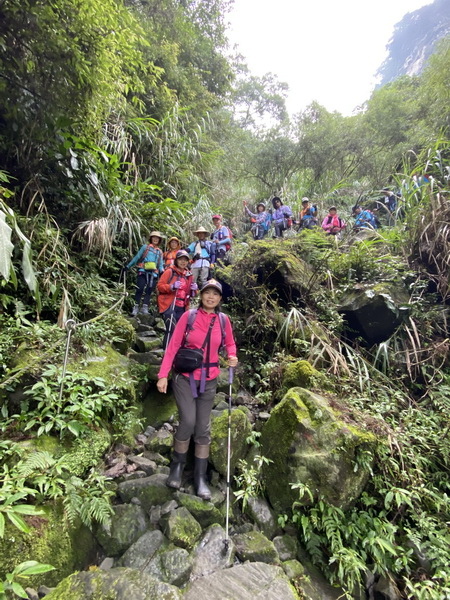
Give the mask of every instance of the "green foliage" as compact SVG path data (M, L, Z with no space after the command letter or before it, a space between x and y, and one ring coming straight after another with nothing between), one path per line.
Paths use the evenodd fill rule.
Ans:
M83 373L66 372L64 379L59 374L59 369L50 367L42 373L41 379L25 392L34 408L23 417L19 415L13 416L20 420L25 419L25 425L24 430L36 429L36 436L53 432L59 432L60 437L69 434L78 436L94 425L98 426L111 415L124 408L126 404L114 390L114 386L107 385L104 379L97 377L91 377Z
M0 600L9 600L10 598L17 597L26 599L29 597L22 586L20 582L21 579L25 579L34 575L45 573L55 569L52 565L44 564L34 561L25 561L16 566L12 572L5 575L5 579L0 582Z
M5 516L21 531L29 533L30 527L22 515L42 515L43 511L37 508L28 502L29 497L39 504L52 500L61 499L68 519L71 523L77 518L90 527L93 522L107 523L112 513L110 499L115 493L108 488L107 480L93 471L84 480L71 474L71 464L66 455L56 458L47 451L40 451L29 454L17 444L2 442L0 449L3 462L0 478L0 538L4 535ZM14 461L6 460L12 456L17 456Z
M249 498L255 498L263 495L264 489L260 475L262 467L274 461L258 454L253 454L251 461L242 459L238 461L237 466L238 474L234 476L235 481L238 488L234 493L236 499L242 501L242 509L245 511ZM252 434L246 441L257 449L260 445L257 438L261 434L257 432L252 432Z

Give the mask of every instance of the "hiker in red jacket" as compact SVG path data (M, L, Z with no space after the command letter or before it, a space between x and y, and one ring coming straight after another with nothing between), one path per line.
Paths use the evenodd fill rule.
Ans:
M166 330L163 345L164 350L175 326L182 315L189 307L190 298L196 295L198 288L197 284L192 281L192 273L188 270L189 260L189 254L184 250L178 250L173 266L167 268L161 276L157 286L159 294L157 300L159 312L164 320L166 325Z

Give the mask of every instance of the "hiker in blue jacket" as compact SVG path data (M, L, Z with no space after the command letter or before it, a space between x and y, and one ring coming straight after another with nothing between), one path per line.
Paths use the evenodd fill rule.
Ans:
M206 282L209 279L210 269L214 268L216 247L214 243L206 239L209 232L204 227L200 227L193 233L199 238L186 248L192 259L191 269L192 275L192 282L198 284L200 289Z
M354 225L355 229L365 229L363 228L372 229L376 229L377 227L376 221L374 215L370 210L366 209L363 210L361 206L357 206L353 208L353 213L355 217L355 221Z
M282 201L279 197L275 196L272 200L274 211L272 214L272 220L274 224L275 230L275 237L282 237L285 230L289 228L292 224L292 210L288 205L284 205Z
M164 270L163 261L163 255L162 251L159 247L164 236L158 231L152 231L149 236L149 243L142 246L138 252L126 266L126 271L137 263L137 280L135 298L135 304L130 315L135 316L140 312L143 314L148 314L148 307L151 294L156 285L158 277ZM141 310L140 309L140 304L143 294L144 298Z
M257 204L257 213L251 212L248 207L246 201L244 201L244 207L247 213L252 219L253 224L251 229L255 240L262 240L267 233L269 229L271 218L270 213L266 212L265 204L261 202Z
M231 248L231 234L229 228L222 223L222 216L218 214L212 216L213 226L214 224L214 230L211 234L210 238L215 245L215 257L216 262L221 263L224 261L226 254Z

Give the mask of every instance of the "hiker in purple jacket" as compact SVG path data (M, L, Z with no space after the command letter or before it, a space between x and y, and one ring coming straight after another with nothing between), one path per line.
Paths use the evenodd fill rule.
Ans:
M272 220L274 224L275 230L275 237L279 238L283 236L283 232L287 229L292 225L292 210L288 205L284 205L279 197L275 196L272 200L274 210L272 214Z

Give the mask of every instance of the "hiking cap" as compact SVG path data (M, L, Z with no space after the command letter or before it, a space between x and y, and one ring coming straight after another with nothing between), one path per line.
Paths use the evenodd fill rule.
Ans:
M214 279L207 280L201 289L201 293L205 291L208 288L213 288L220 292L221 297L222 295L222 285L218 281Z
M259 202L257 205L257 209L259 206L263 206L264 210L266 208L264 203L263 202Z
M185 250L182 249L178 251L174 260L175 264L177 260L183 257L190 259L188 252Z
M330 206L328 210L330 211L333 210L337 211L337 210L336 206Z
M195 229L194 234L203 233L209 234L209 231L205 229L205 228L201 226L202 227L199 227L196 231Z
M149 235L149 240L152 237L157 237L161 240L159 241L161 242L163 238L164 237L162 233L158 231L152 231Z
M212 220L213 220L217 219L222 220L222 216L220 214L216 214L212 216Z
M302 200L302 204L305 203L309 203L309 198L307 197L303 197Z
M181 244L181 242L177 237L173 236L171 237L167 240L167 244L170 244L170 242L175 240L176 241L177 241L180 246Z

